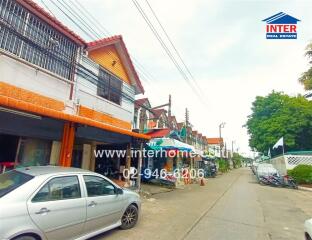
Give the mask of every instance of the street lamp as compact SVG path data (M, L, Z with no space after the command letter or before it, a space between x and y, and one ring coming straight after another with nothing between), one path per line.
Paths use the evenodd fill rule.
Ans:
M223 143L221 141L222 136L221 131L221 129L225 127L225 122L223 122L219 124L219 143L220 147L219 145L220 149L220 159L221 157L221 152Z
M233 158L234 150L234 144L236 144L236 141L234 140L232 140L232 146L231 153Z

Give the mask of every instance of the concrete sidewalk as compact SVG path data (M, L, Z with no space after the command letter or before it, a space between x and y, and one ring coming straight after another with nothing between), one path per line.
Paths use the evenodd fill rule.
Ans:
M141 186L140 195L144 197L150 197L157 194L170 192L176 190L172 188L168 188L160 186L153 184L141 184Z

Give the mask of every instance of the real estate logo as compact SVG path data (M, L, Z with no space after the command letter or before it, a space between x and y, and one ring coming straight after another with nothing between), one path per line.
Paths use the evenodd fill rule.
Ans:
M274 15L270 17L263 20L262 21L266 22L266 39L297 39L297 22L300 21L300 20L293 17L285 13L281 12L279 13Z

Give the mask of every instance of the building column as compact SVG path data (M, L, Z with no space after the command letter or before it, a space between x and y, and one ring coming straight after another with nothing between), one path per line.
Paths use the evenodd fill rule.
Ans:
M92 157L91 154L92 148L90 144L83 144L83 149L82 164L81 168L84 169L88 170L90 169L91 157Z
M75 124L71 122L66 122L64 125L63 135L62 139L60 156L59 163L60 166L66 167L70 167L72 163L72 155L74 142L75 136Z
M50 159L50 165L58 165L58 162L60 158L61 144L61 142L57 141L53 141L52 143Z
M129 187L130 185L130 175L131 159L131 144L130 142L127 146L126 153L126 159L125 170L126 168L128 172L127 176L128 175L126 179L125 178L126 182L125 187Z
M97 146L96 142L92 142L91 147L91 153L90 166L89 170L91 171L95 171L95 165L96 161L95 152L97 148Z
M138 168L137 181L137 185L139 191L141 188L141 171L142 167L143 149L143 142L140 142L140 151L138 161Z

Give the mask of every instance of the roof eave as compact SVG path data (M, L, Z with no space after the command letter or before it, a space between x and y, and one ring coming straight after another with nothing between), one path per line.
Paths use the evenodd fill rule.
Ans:
M42 8L37 4L31 0L16 0L19 4L38 17L69 38L77 44L82 47L86 47L87 43L79 36L72 31L53 16L51 15Z
M88 43L86 50L88 51L92 51L97 49L111 45L115 45L117 50L118 50L118 45L119 43L122 51L123 51L125 58L126 63L129 69L126 70L130 71L132 76L133 76L134 80L132 83L135 88L135 93L136 95L145 93L145 91L143 87L140 79L136 71L126 46L121 35L117 35L112 37L111 37L100 40L94 42Z

